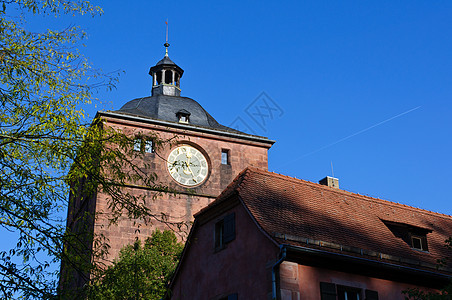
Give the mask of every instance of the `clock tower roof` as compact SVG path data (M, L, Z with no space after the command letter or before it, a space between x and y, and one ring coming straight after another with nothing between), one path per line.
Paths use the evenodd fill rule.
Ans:
M148 97L144 97L135 99L128 102L114 113L118 113L132 115L159 120L180 123L179 117L181 113L189 117L188 123L189 125L200 126L225 131L241 133L241 132L220 124L196 101L188 97L172 96L158 94Z
M274 142L264 137L248 134L220 124L196 101L190 98L180 96L180 79L185 71L172 61L168 55L168 49L169 45L167 41L164 45L166 49L164 58L157 62L155 66L151 67L149 73L153 78L153 82L151 96L134 99L128 102L118 110L111 113L122 115L128 118L142 118L146 119L173 123L177 126L200 127L210 130L220 131L235 135L239 135L243 138L256 139L273 144Z

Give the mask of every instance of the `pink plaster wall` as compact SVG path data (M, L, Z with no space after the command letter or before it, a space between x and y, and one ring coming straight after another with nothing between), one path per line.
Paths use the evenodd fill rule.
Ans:
M416 286L403 283L376 278L329 270L327 269L301 265L290 262L284 262L281 266L281 291L282 296L281 300L296 300L300 299L307 300L316 300L320 299L320 282L327 282L361 289L363 293L361 298L364 299L364 290L367 289L377 291L380 299L401 300L405 299L402 291L411 288L416 288Z
M197 227L191 239L192 242L183 260L183 264L174 283L172 300L207 299L216 299L234 293L238 293L238 299L266 299L271 293L271 268L275 261L279 252L279 248L260 232L242 205L238 205L232 209L220 215ZM214 230L216 222L231 212L235 212L236 224L236 237L225 249L215 252L214 245Z

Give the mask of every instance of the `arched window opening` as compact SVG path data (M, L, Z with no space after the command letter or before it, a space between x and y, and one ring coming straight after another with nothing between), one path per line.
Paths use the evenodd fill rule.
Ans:
M157 79L157 83L159 86L162 82L162 71L160 71L156 73Z
M167 84L171 84L172 82L172 71L170 70L166 70L165 75L165 83Z

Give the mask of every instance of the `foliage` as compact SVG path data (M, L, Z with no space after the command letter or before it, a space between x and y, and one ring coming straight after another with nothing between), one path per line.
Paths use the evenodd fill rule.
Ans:
M34 14L59 16L63 14L87 14L93 16L101 14L101 9L84 0L0 0L0 225L3 231L8 230L16 245L0 248L0 298L7 299L14 297L49 299L55 297L58 271L56 266L62 258L66 266L82 268L85 273L92 269L93 256L101 255L108 247L95 249L101 253L91 253L89 247L93 243L100 245L102 237L92 237L86 232L79 234L84 226L89 226L95 216L78 216L66 231L66 215L68 193L82 192L85 199L98 190L110 195L111 219L112 223L121 215L137 218L157 218L145 207L145 199L128 194L123 189L126 184L134 182L163 191L168 189L155 184L156 177L149 173L146 166L136 167L135 162L142 154L133 150L133 140L122 133L111 130L103 125L103 119L90 124L86 121L83 106L91 103L94 93L101 87L112 88L116 79L93 69L77 49L86 34L79 27L71 26L60 31L48 29L44 32L33 32L26 29L26 18Z
M442 289L439 293L427 292L422 291L418 289L410 289L404 292L405 296L406 294L406 299L415 300L451 300L452 298L452 284L449 284L446 288Z
M101 10L84 1L48 1L18 0L16 1L2 1L2 10L0 16L0 224L3 228L12 232L17 239L15 247L0 251L0 297L5 298L21 295L27 298L51 298L55 288L50 265L58 260L64 229L62 221L58 216L63 209L68 187L64 182L65 174L75 155L75 149L86 133L86 127L82 126L85 112L78 107L82 104L90 103L92 86L85 79L92 73L90 67L75 48L84 35L77 27L69 27L62 31L49 31L42 33L29 32L24 28L26 16L31 13L59 14L64 13L88 13L96 16Z
M113 265L109 267L105 270L103 278L93 284L90 290L88 299L161 299L167 291L166 287L170 278L174 271L183 249L182 243L178 243L175 235L173 232L166 230L162 232L157 229L151 237L146 240L143 247L138 239L133 245L128 245L121 250L119 259L115 261Z

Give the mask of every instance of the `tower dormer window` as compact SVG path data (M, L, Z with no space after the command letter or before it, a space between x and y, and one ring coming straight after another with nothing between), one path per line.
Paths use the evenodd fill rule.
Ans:
M187 111L183 109L183 110L178 111L176 114L179 123L189 124L189 120L190 112Z
M188 116L184 115L181 115L179 118L179 122L182 123L189 123L189 119Z

